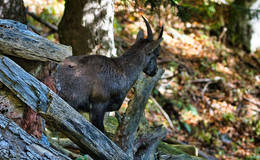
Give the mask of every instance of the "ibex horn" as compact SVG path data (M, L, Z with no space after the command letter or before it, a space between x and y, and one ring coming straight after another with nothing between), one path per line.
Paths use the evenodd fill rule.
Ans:
M150 26L147 20L142 16L142 18L143 18L146 25L148 34L148 38L147 39L151 41L153 40L153 34Z
M162 25L160 34L158 38L158 39L162 38L164 27L163 25Z

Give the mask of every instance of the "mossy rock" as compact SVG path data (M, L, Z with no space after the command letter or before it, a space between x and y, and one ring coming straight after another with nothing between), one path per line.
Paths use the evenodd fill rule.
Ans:
M163 154L169 155L170 155L172 160L172 158L178 160L184 159L187 160L200 160L204 159L196 156L198 156L198 149L195 147L191 145L178 145L168 144L164 142L160 142L158 146L158 151Z
M178 155L162 155L160 156L160 160L170 160L168 159L173 160L204 160L201 158L192 156L185 154L180 154Z

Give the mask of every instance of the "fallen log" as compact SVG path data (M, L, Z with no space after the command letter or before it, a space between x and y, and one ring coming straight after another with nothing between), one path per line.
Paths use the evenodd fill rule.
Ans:
M42 159L63 160L70 160L70 158L58 152L52 148L43 144L41 141L32 136L28 134L16 124L16 123L9 119L4 116L5 115L0 114L0 159L2 160L29 159Z
M0 54L0 81L12 91L20 99L26 104L39 114L45 119L47 124L51 126L55 126L55 128L63 133L82 149L82 151L88 154L95 159L105 159L126 160L131 158L125 153L113 142L101 132L97 129L89 122L70 106L61 98L52 91L46 86L35 78L29 74L7 57Z
M29 30L28 30L27 26L19 22L17 22L12 20L0 19L0 53L17 57L30 60L45 61L43 62L50 61L59 62L64 60L67 57L72 55L72 51L71 47L60 44L57 44L52 42L47 39L40 36Z

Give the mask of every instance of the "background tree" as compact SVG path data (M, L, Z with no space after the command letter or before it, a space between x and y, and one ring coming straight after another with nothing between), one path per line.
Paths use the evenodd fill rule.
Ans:
M26 18L25 8L24 5L23 0L0 0L0 18L6 19L10 19L18 21L25 24L27 23Z
M114 1L106 0L66 0L64 14L60 23L59 24L59 39L61 43L72 46L73 50L73 55L96 54L111 56L116 54L116 50L114 44L113 24L114 14Z

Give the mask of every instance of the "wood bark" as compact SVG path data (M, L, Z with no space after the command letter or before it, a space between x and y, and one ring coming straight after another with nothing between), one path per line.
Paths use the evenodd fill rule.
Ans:
M124 153L121 149L83 117L63 100L52 91L46 86L42 83L26 72L20 67L7 57L0 55L0 81L6 86L13 92L26 104L43 117L48 125L53 126L63 133L82 149L83 152L90 154L93 158L100 159L120 159L125 160L130 159L128 155Z
M2 19L4 20L0 20L0 52L9 55L26 59L47 62L45 61L50 61L59 62L63 60L67 57L72 55L72 52L70 47L60 44L56 44L52 42L47 39L40 36L28 30L27 26L18 22L10 20L6 20Z
M28 30L27 26L18 22L10 20L0 19L0 53L11 55L11 59L13 60L21 66L28 72L39 78L43 73L42 71L46 61L51 61L58 62L71 55L72 55L70 47L65 46L54 43ZM31 134L37 137L37 138L41 138L42 132L42 126L44 126L43 122L38 114L32 110L25 105L23 107L19 107L19 103L15 102L15 103L10 104L5 107L1 107L0 109L7 109L8 111L7 116L15 121L21 127L27 131L27 133ZM5 96L5 101L12 103L14 95L10 95L9 93L2 94L3 90L2 91L1 96ZM17 12L21 10L18 9L22 6L17 6L14 8L18 8ZM1 7L5 6L0 6Z
M5 115L0 114L0 159L3 160L31 160L35 159L44 160L69 160L70 158L58 152L52 148L43 144L42 142L26 133L24 130L19 127L16 123L9 119L4 116Z
M259 24L257 27L257 23L259 23L259 18L258 18L260 14L257 10L259 7L259 0L235 0L231 5L229 10L229 14L227 28L228 28L227 33L227 37L230 42L234 45L238 47L242 48L249 52L254 52L257 48L257 44L259 48L259 40L257 40L259 36L259 32L257 36L256 30L259 28Z
M116 51L114 43L113 25L114 13L113 1L109 0L66 0L64 14L58 28L59 28L59 38L61 43L72 46L73 50L73 55L97 54L101 55L112 56L116 56Z
M9 1L4 0L0 0L0 18L3 19L10 19L18 21L24 24L28 23L27 22L26 20L25 9L24 5L23 0L7 0Z

